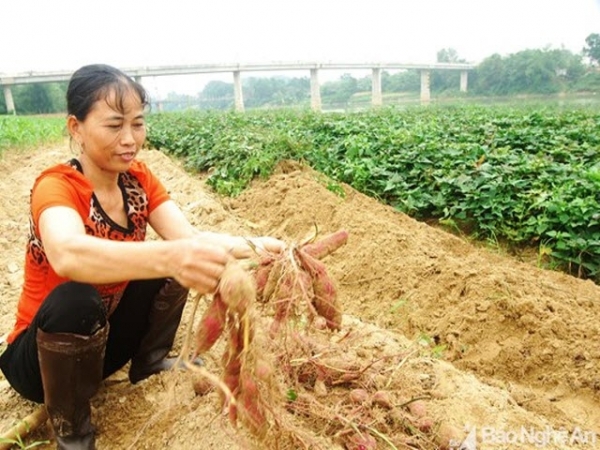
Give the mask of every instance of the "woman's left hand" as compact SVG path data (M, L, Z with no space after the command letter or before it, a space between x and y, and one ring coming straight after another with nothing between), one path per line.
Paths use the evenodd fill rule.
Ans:
M282 241L273 237L268 236L254 237L234 236L225 234L210 232L199 232L195 238L213 245L220 245L232 256L237 259L243 259L250 258L257 255L261 256L267 254L277 254L283 252L287 245Z
M248 239L254 246L256 250L259 254L266 253L280 253L284 251L286 247L285 242L275 238L268 236L264 236L262 237L254 237Z

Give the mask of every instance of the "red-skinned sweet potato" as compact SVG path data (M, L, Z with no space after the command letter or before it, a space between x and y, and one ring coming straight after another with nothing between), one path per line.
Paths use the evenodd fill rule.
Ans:
M327 273L325 265L320 261L312 257L300 249L297 253L302 266L312 277L314 294L313 301L314 307L318 314L326 319L327 327L332 330L337 330L341 329L342 315L341 307L337 299L337 291L332 281Z
M349 235L346 230L341 230L334 233L330 234L315 242L308 243L301 247L305 253L317 259L321 259L337 250L337 249L346 244Z
M213 346L222 334L226 323L227 307L222 300L221 295L217 292L213 297L213 299L200 320L199 326L196 332L196 347L195 351L196 355L206 352Z
M223 301L231 311L243 315L256 298L256 287L252 278L248 272L242 268L240 264L234 261L230 261L226 266L221 277L219 284L218 289Z

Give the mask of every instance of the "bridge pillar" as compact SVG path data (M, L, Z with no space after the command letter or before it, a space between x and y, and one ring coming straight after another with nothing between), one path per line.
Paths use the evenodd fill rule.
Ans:
M420 99L421 103L425 104L429 103L431 98L430 89L430 70L421 70L421 84Z
M242 88L241 77L241 71L233 71L234 83L234 88L235 106L235 110L239 112L244 112L244 105Z
M310 82L311 104L311 109L318 112L321 111L322 107L320 87L318 76L318 69L310 69Z
M468 74L468 72L466 71L461 71L460 78L460 92L467 92Z
M382 106L383 102L382 97L381 74L381 68L372 68L372 107L378 107Z
M3 88L5 100L8 115L9 114L11 114L16 115L16 111L12 94L10 87L10 85L4 85Z

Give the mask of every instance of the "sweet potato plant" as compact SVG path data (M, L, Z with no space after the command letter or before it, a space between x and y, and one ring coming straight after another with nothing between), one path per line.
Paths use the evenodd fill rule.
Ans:
M150 116L149 142L153 146L183 158L192 170L210 171L208 183L222 194L237 195L256 177L267 177L281 159L302 160L336 182L343 182L418 219L439 221L476 238L506 243L515 250L533 247L548 257L548 267L559 268L577 276L600 280L600 201L597 195L600 185L600 112L592 108L554 108L547 106L447 106L400 109L387 108L349 114L339 113L320 114L285 111L249 112L245 114L163 114Z

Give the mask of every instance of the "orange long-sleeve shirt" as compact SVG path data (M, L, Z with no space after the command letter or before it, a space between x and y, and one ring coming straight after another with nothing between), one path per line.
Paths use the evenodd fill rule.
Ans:
M105 239L125 241L141 241L145 239L149 214L160 204L169 199L169 195L163 185L143 162L135 161L128 171L120 174L119 183L123 196L129 224L126 228L114 223L103 210L93 192L93 186L83 175L78 161L74 159L67 163L57 165L46 170L35 180L30 199L30 231L26 251L24 271L24 282L17 309L16 323L7 340L10 344L22 332L27 328L47 295L59 284L68 280L57 275L49 263L45 253L38 226L41 213L47 208L55 206L66 206L75 209L83 220L87 234ZM116 307L128 282L124 282L96 285L110 315Z

